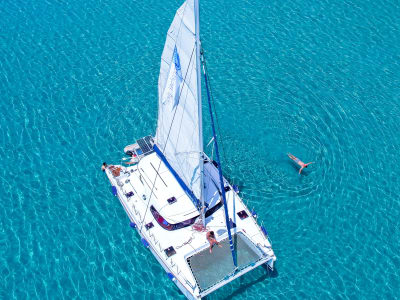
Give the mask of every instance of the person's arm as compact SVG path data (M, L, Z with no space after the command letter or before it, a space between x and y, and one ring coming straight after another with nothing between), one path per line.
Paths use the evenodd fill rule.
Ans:
M304 165L307 166L315 162L310 162Z

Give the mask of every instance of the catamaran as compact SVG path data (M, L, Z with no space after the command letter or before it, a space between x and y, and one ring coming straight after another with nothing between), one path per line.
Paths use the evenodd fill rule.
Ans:
M158 85L158 122L155 136L147 136L124 148L127 160L118 165L105 165L104 170L112 186L112 193L118 197L130 220L130 226L136 229L145 248L148 248L164 269L167 275L188 299L200 299L262 264L273 270L276 258L266 231L257 222L257 218L246 206L240 197L238 189L223 176L212 107L210 98L209 85L203 52L201 48L199 20L199 0L187 0L177 11L168 31L162 56ZM215 160L206 155L203 150L202 105L201 89L203 76L213 135L212 141ZM222 247L213 247L209 237L212 230L214 240Z

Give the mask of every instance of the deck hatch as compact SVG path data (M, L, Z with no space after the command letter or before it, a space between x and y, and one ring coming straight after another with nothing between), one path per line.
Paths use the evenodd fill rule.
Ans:
M145 228L148 230L154 227L154 224L151 222L147 224L146 223Z
M166 252L167 257L171 257L172 255L176 254L176 253L175 249L171 246L164 250L165 254Z
M174 197L172 197L168 199L167 200L167 201L170 205L176 202L177 201L176 197L172 196Z
M237 213L237 214L241 220L245 219L249 216L248 215L245 210L243 210Z

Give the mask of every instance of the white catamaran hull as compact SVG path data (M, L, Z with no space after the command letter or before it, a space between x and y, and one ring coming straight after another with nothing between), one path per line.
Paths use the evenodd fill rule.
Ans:
M222 248L214 247L211 254L205 231L197 231L193 222L188 226L173 230L163 223L172 224L173 219L178 217L171 212L186 211L189 218L197 214L191 207L192 203L173 174L155 152L151 151L147 155L136 159L139 163L127 167L119 166L107 167L106 172L111 184L113 192L119 199L131 222L131 226L135 227L140 236L145 247L149 249L164 269L168 276L188 299L200 299L238 277L262 264L266 263L272 269L276 258L267 237L231 185L224 178L230 222L232 226L231 233L237 238L238 248L237 256L239 268L235 270L228 265L233 263L228 242L225 218L217 185L210 184L208 188L208 194L214 194L207 206L209 211L216 210L206 218L207 230L213 230L216 234L216 239L222 243ZM218 169L209 161L205 165L205 171L211 179L217 181ZM176 202L168 204L165 200L175 194ZM186 222L181 220L176 220L178 224ZM162 206L158 205L162 201L166 203ZM160 210L156 212L155 206ZM151 212L150 207L155 208ZM121 168L119 172L114 171Z

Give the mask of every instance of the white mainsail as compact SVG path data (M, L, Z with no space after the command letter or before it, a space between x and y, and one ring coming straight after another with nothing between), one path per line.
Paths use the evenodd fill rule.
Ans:
M161 59L161 65L158 83L159 107L156 140L157 144L171 166L197 198L201 201L202 171L202 158L203 146L202 137L201 100L198 77L199 69L198 58L199 52L196 46L196 27L195 6L194 0L187 0L178 10L169 29Z

